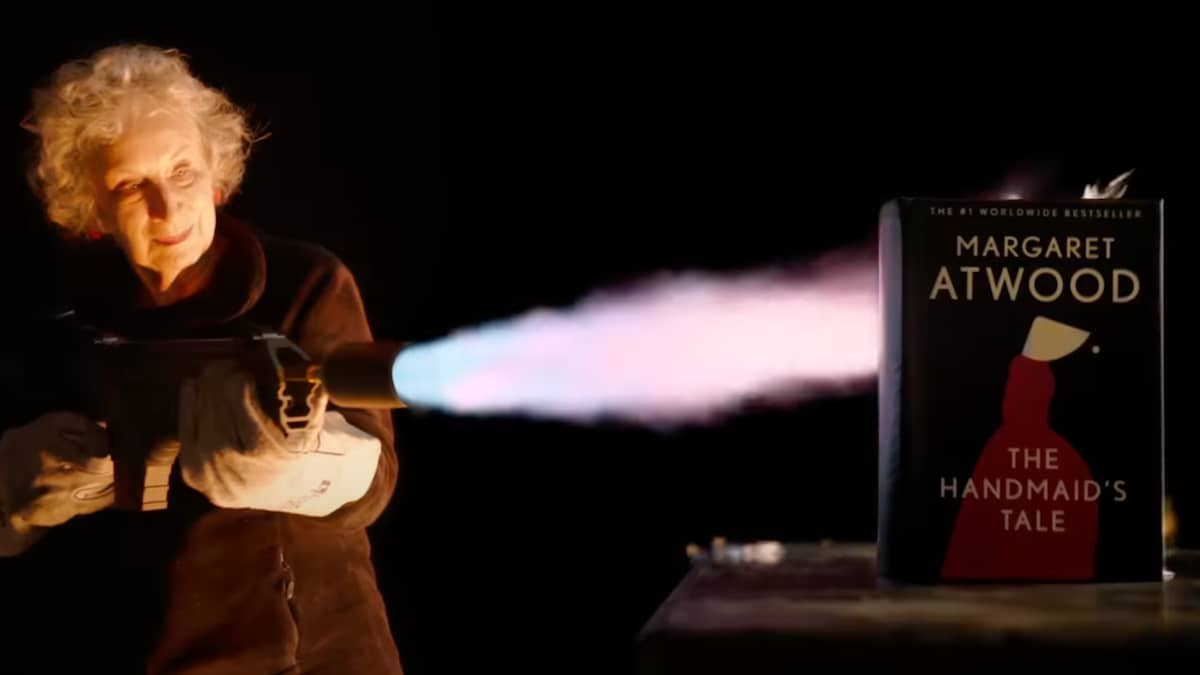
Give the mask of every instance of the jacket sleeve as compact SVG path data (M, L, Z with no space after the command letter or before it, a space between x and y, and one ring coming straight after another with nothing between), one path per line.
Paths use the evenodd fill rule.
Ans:
M357 283L349 269L339 260L331 255L330 261L308 279L295 307L290 336L309 357L321 362L335 347L348 342L372 341L373 337ZM381 446L377 466L367 491L360 499L347 503L329 515L313 518L330 526L347 529L361 529L373 524L388 506L394 494L399 474L399 460L390 410L371 410L343 408L330 403L328 409L342 414L351 425L380 440Z

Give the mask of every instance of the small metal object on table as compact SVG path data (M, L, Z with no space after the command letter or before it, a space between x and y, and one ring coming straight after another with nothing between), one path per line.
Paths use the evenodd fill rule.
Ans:
M1163 672L1200 672L1200 551L1170 551L1162 583L1047 584L897 585L876 578L874 546L869 544L785 545L780 559L768 562L697 562L643 629L639 642L639 670L648 675L702 674L757 675L764 673L1002 673L1016 675L1067 667L1072 675L1116 672L1148 675L1150 668L1164 668Z

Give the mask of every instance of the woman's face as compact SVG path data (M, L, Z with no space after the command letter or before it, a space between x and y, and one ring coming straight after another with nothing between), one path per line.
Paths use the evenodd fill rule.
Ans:
M181 272L196 262L212 243L216 219L214 193L210 169L197 127L188 117L143 106L134 106L127 112L125 133L113 143L100 149L96 157L99 197L97 204L102 228L114 238L131 262L162 291L168 290Z

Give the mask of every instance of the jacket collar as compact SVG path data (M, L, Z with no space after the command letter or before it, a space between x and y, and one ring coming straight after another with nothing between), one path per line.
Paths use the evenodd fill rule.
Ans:
M216 329L239 320L256 304L263 292L266 280L265 252L259 235L238 219L219 212L215 234L228 244L216 265L211 282L200 292L180 302L163 307L138 307L140 282L122 251L109 239L84 244L67 253L68 301L78 319L98 329L128 337L202 333L207 329ZM214 254L214 247L206 255Z

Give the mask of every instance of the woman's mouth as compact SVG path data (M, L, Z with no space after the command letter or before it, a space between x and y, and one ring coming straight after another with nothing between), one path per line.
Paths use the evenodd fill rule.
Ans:
M182 242L188 238L194 226L190 226L186 229L178 234L167 237L157 237L153 239L154 243L164 246L172 246Z

